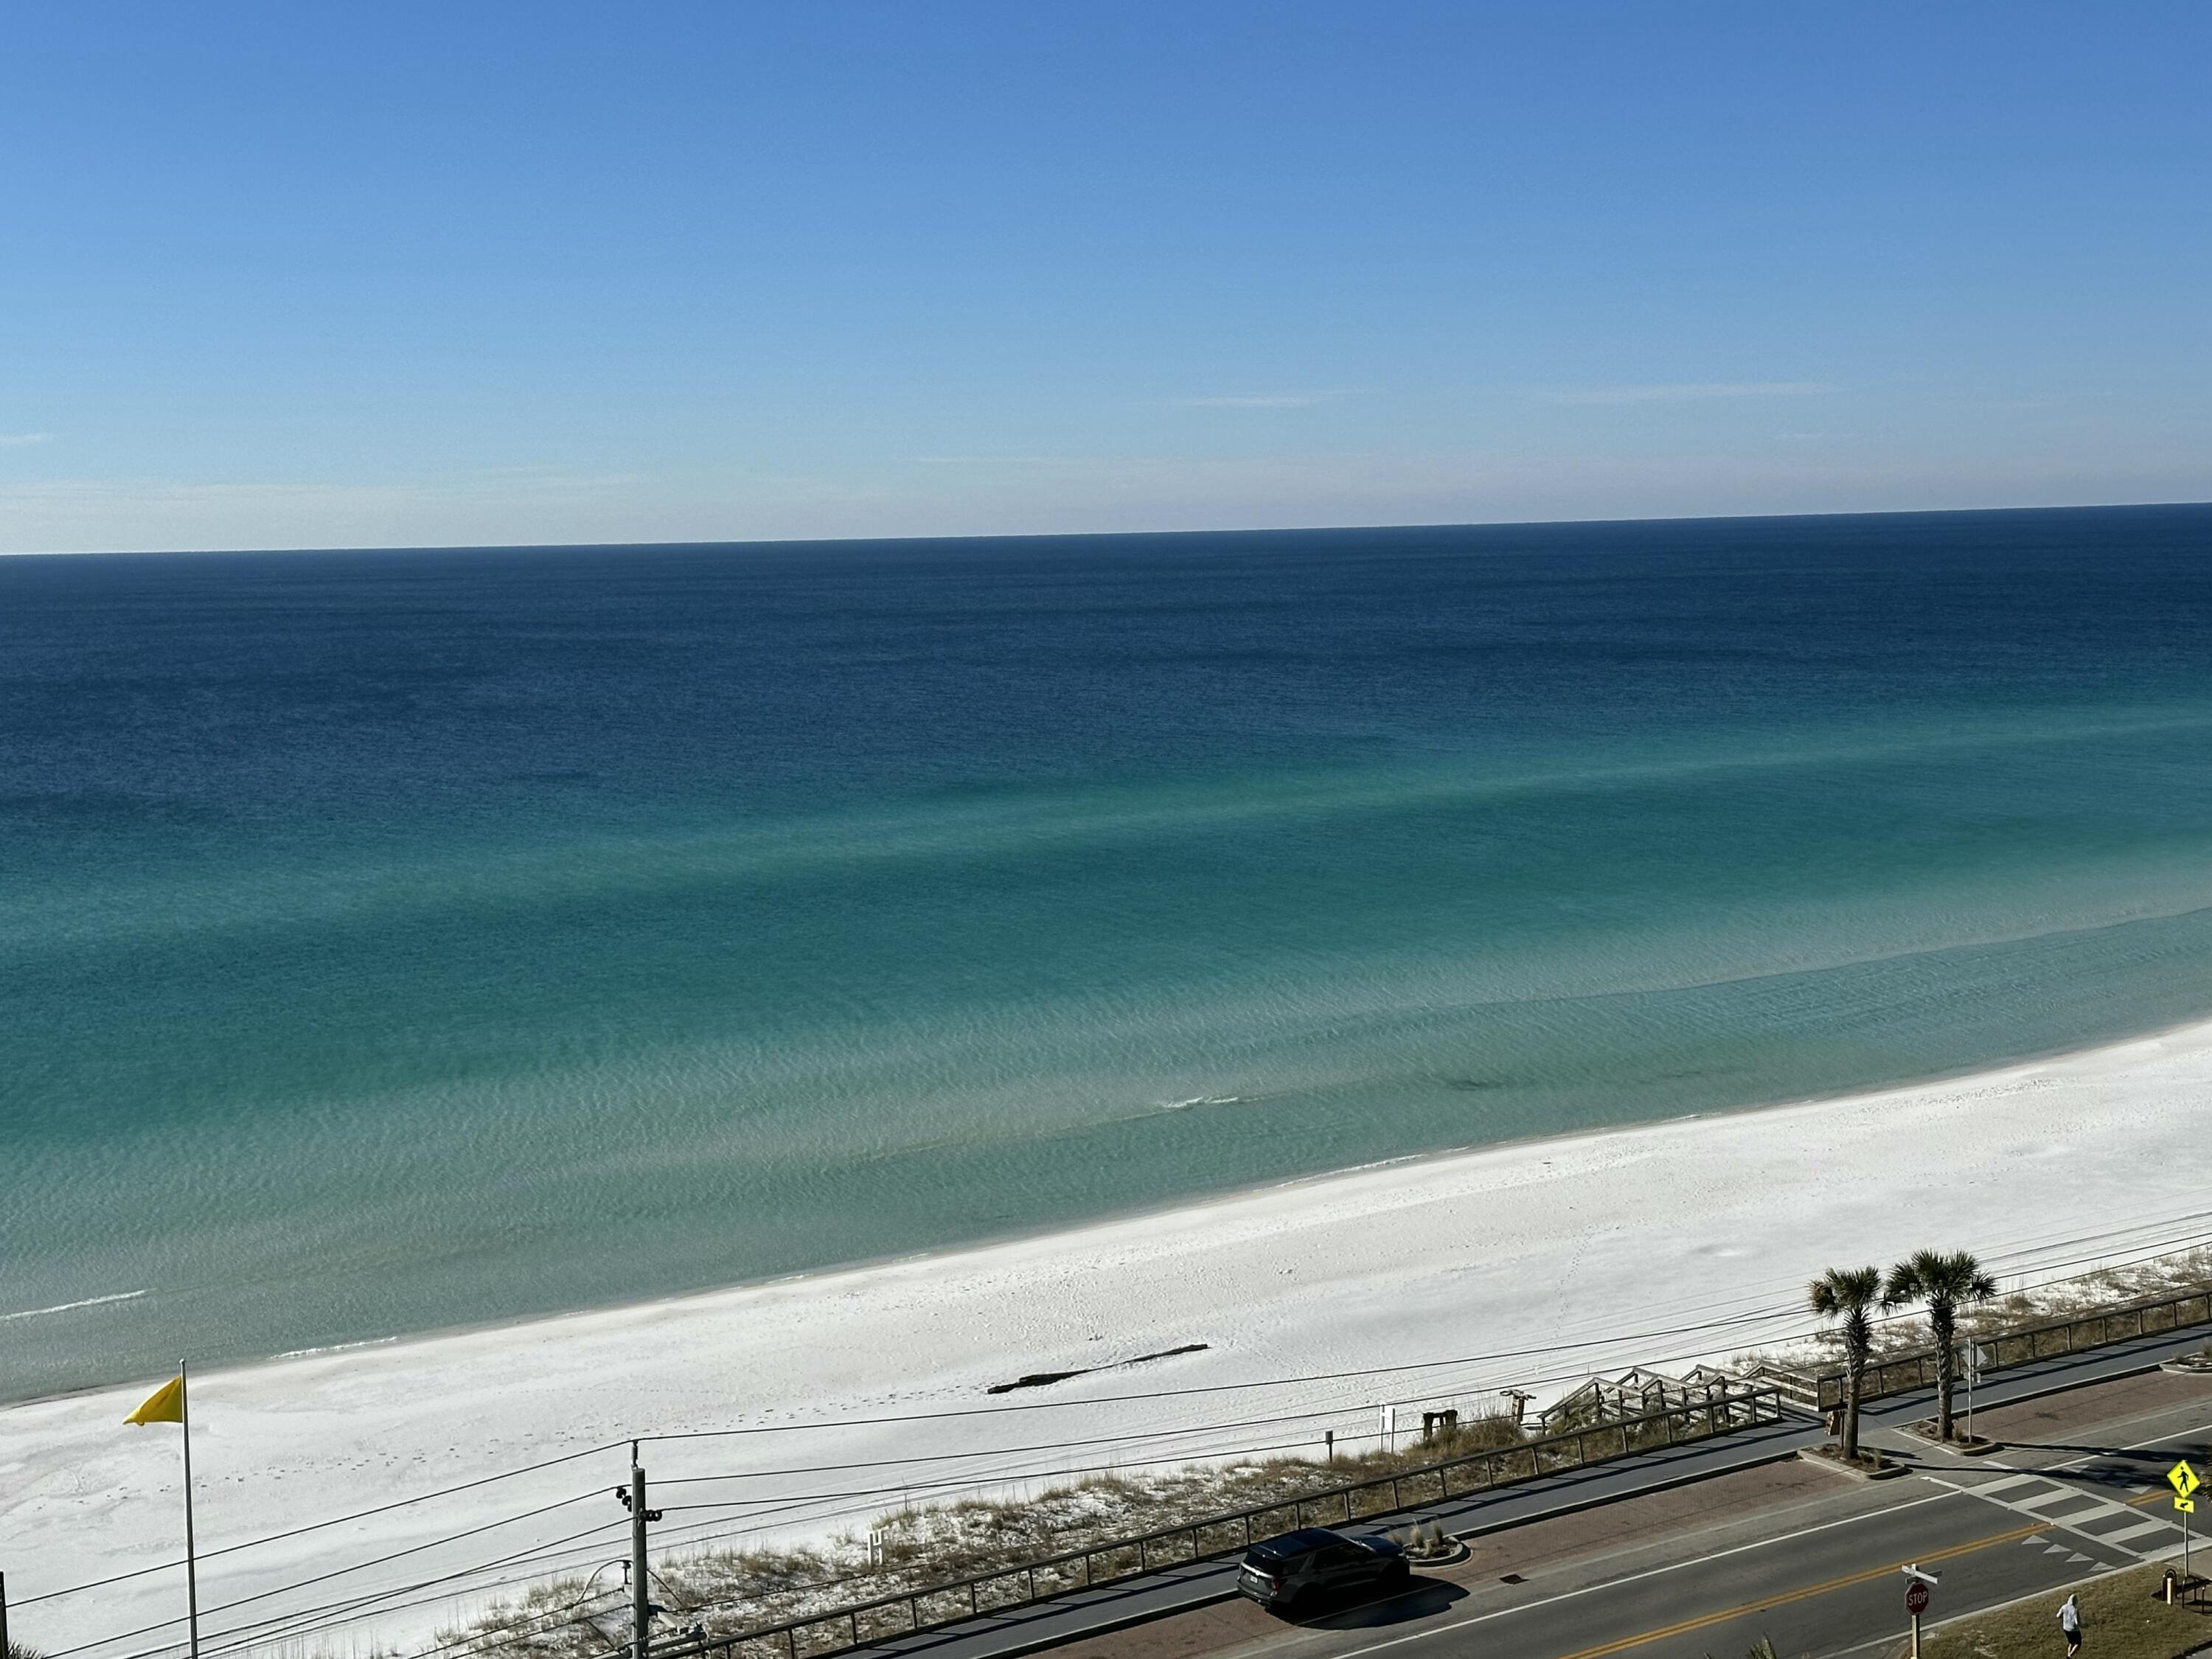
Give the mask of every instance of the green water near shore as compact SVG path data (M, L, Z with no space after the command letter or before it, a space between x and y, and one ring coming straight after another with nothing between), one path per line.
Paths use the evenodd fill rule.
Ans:
M2184 510L836 547L24 561L0 568L0 1394L12 1398L150 1370L181 1349L204 1362L638 1297L1086 1219L1390 1156L1874 1087L2163 1028L2212 1011L2211 510Z

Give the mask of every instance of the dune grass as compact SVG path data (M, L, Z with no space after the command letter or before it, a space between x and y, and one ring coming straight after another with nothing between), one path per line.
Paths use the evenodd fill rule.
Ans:
M819 1613L1012 1567L1020 1563L1243 1510L1257 1509L1321 1489L1388 1476L1453 1457L1518 1443L1524 1436L1510 1419L1486 1417L1400 1449L1338 1455L1334 1462L1279 1456L1131 1472L1036 1486L1031 1491L904 1508L878 1516L864 1530L807 1546L679 1552L654 1563L654 1595L677 1630L699 1625L716 1634ZM617 1647L623 1600L611 1577L587 1599L578 1579L544 1584L440 1638L483 1659L586 1659ZM980 1605L1026 1593L1026 1577L979 1596ZM1040 1570L1038 1589L1071 1588L1080 1582L1080 1566L1069 1566L1063 1584ZM882 1635L906 1627L903 1607L883 1615ZM762 1650L781 1656L789 1650L779 1641ZM1152 1559L1178 1559L1172 1544ZM1234 1541L1225 1534L1208 1549Z

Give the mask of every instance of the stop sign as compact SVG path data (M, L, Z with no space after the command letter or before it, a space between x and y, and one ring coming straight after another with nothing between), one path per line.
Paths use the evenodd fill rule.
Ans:
M1905 1594L1905 1607L1908 1613L1916 1617L1924 1612L1929 1604L1930 1595L1929 1588L1924 1582L1915 1580L1909 1583Z

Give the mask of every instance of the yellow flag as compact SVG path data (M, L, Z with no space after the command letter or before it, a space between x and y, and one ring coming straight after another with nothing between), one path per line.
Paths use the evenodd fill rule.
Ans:
M124 1420L131 1425L167 1422L182 1423L184 1419L185 1379L181 1374L157 1390Z

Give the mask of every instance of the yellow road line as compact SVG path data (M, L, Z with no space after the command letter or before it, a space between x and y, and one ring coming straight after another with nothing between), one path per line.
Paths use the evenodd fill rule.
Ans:
M1927 1565L2026 1538L2050 1529L2051 1522L2027 1526L1817 1583L1786 1591L1565 1656L1560 1659L1601 1659L1651 1642L1662 1640L1738 1618L1899 1574L1906 1565Z
M1781 1593L1626 1638L1562 1656L1560 1659L1601 1659L1651 1642L1663 1640L1740 1617L1874 1581L1900 1572L1905 1565L1930 1564L2044 1533L2062 1523L2046 1521L1904 1559L1888 1565ZM2127 1501L2127 1506L2140 1507L2160 1502L2166 1494L2154 1491Z
M1878 1579L1911 1564L1941 1561L2064 1527L2063 1522L2047 1520L1814 1585L1788 1591L1565 1656L1559 1659L1598 1659L1734 1619ZM1604 1592L1635 1580L1705 1563L1717 1557L1707 1557L1592 1586L1536 1602L1504 1608L1401 1635L1340 1656L1339 1659L1356 1659L1547 1605L1552 1601ZM1944 1496L1972 1496L1973 1488L1936 1479L1939 1494L1899 1505L1898 1509L1914 1508ZM1897 1510L1885 1510L1844 1518L1809 1529L1819 1532L1859 1521L1881 1519ZM2124 1507L2144 1507L2163 1500L2169 1495L2155 1489L2124 1502ZM1790 1540L1804 1534L1791 1534L1722 1552L1724 1556ZM2019 1469L2001 1465L2007 1474L2030 1474L2057 1480L2071 1464L2045 1471ZM2183 1433L2199 1432L2206 1425Z

